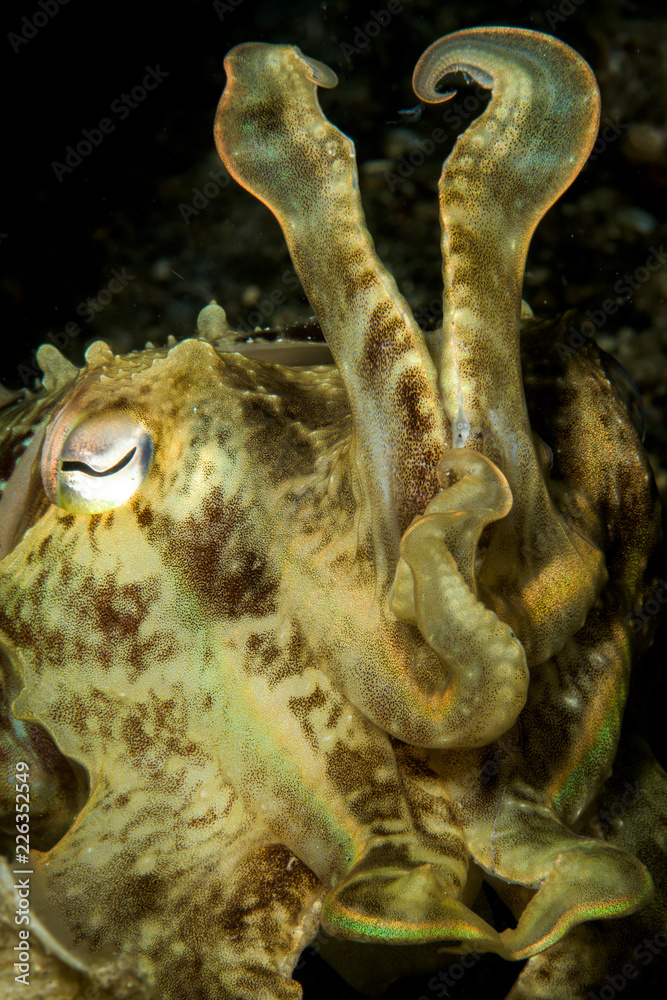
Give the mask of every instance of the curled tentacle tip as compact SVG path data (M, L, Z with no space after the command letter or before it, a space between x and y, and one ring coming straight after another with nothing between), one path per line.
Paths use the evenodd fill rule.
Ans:
M320 87L328 89L335 87L338 83L337 74L329 67L320 61L305 55L299 47L290 45L275 45L258 42L248 42L237 45L228 52L224 61L224 66L229 79L232 79L240 73L244 76L249 72L254 72L259 66L265 72L273 70L279 75L291 69L301 71L306 79Z
M484 88L492 90L522 64L536 74L535 81L546 72L547 64L575 77L571 82L578 88L585 90L590 101L599 106L598 88L593 72L579 54L562 42L552 36L526 29L499 27L490 27L465 30L449 35L434 42L423 54L416 65L413 76L413 89L420 100L427 103L441 103L453 97L457 89L438 90L438 85L447 77L460 72L468 82L474 82Z
M300 55L303 61L309 69L308 74L309 79L317 85L327 89L337 86L338 82L337 74L329 67L320 61L304 55L301 50L295 47L296 52Z
M493 76L480 66L469 62L471 53L468 48L470 41L483 36L488 39L489 34L508 29L488 29L482 28L454 33L438 40L426 49L416 65L413 76L413 89L420 101L431 104L444 102L456 95L457 88L439 90L438 86L444 77L458 73L462 74L467 83L475 82L484 88L492 89L494 81Z

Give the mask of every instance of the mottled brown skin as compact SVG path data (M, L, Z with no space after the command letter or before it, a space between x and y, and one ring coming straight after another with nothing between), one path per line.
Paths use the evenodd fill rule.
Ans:
M656 492L647 458L608 373L606 356L593 346L560 358L550 346L566 327L570 316L557 323L523 328L524 376L531 426L555 451L550 486L558 508L606 553L609 580L584 625L559 653L533 671L527 704L516 726L495 746L471 753L452 751L431 756L458 808L473 858L491 874L526 885L525 876L532 866L535 887L548 877L548 853L577 851L581 843L571 829L608 776L617 748L630 679L630 667L646 644L647 635L634 632L632 611L657 587L659 524ZM522 832L526 809L535 806L531 849ZM468 789L494 764L484 792L471 797ZM544 837L553 838L549 849L541 858L535 842ZM503 937L522 952L516 932L506 932Z
M48 847L66 831L74 815L84 802L87 792L85 776L73 770L41 727L28 723L17 725L12 719L11 704L20 692L20 684L3 652L0 674L3 680L0 692L0 815L12 818L1 830L3 853L11 853L15 835L13 816L14 794L12 779L15 762L20 759L29 763L32 776L31 801L31 818L35 847ZM54 390L42 392L30 402L21 401L18 405L6 409L0 452L0 488L2 492L32 437L35 429L54 408L62 396L62 386ZM17 521L10 530L19 534L48 508L48 500L39 486L39 479L37 475L37 488L32 491L30 503L23 504ZM0 552L4 542L0 538ZM13 401L5 401L6 407Z
M657 501L646 457L600 351L558 350L562 324L520 323L520 287L527 244L537 221L584 161L593 138L598 95L589 68L560 42L530 32L484 28L443 39L425 54L414 79L421 96L439 101L438 81L459 68L494 88L493 102L455 147L441 180L445 325L427 340L375 252L361 213L351 143L322 117L314 85L333 86L332 72L289 46L242 45L227 57L228 83L215 123L219 150L232 174L275 210L337 366L293 368L229 352L234 337L220 309L204 311L198 339L116 358L103 343L92 345L80 374L52 349L40 349L45 392L5 411L0 463L6 482L0 513L0 639L3 649L3 762L26 759L36 780L41 839L32 857L36 955L66 997L73 982L157 997L297 998L290 971L319 924L343 939L408 945L437 940L449 951L484 950L531 961L517 983L518 998L548 981L551 995L580 996L622 936L624 920L664 919L663 849L642 810L633 804L626 828L578 836L616 756L632 661L648 637L632 633L631 612L656 585ZM515 912L518 925L498 933L473 904L482 874ZM596 961L567 972L561 940L584 941L601 926ZM662 771L644 760L642 773L657 802L664 794ZM0 900L11 911L10 874L3 868ZM11 832L13 800L2 799L5 830ZM390 960L379 958L379 979L390 978Z
M322 889L352 870L355 880L345 906L369 883L363 899L372 937L385 930L392 903L373 891L374 880L407 880L393 912L408 932L432 938L467 936L500 948L496 933L455 899L466 880L467 858L459 832L444 810L431 805L427 822L415 823L406 802L388 737L345 701L324 672L298 617L290 559L300 585L317 552L327 553L326 570L359 590L359 579L371 581L363 529L349 480L349 409L335 370L301 373L216 352L206 341L116 359L101 346L89 353L89 364L60 402L64 419L137 413L150 429L155 448L148 477L130 501L106 513L75 515L50 504L15 545L3 564L1 631L24 689L13 713L42 724L64 754L84 766L91 794L71 831L35 864L44 901L39 913L49 926L71 928L63 943L74 945L80 932L101 959L111 949L166 996L182 996L185 982L224 983L232 996L256 996L258 975L275 981L272 996L296 994L285 978L307 939ZM273 843L286 844L312 872L287 855L284 896L300 902L284 913L275 893L252 907L258 929L244 929L234 899L266 881L260 861ZM421 902L408 890L411 870L433 882L436 899L420 920ZM181 954L196 955L202 969L181 968ZM202 939L204 924L207 942L220 936L228 945L212 951Z

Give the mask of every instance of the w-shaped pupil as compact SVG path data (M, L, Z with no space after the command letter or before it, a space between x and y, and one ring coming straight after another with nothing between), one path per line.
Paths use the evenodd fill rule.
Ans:
M102 477L111 475L119 471L127 465L131 460L136 452L136 447L131 450L113 466L105 470L97 471L85 463L76 461L65 461L61 463L61 471L79 471L91 476L98 477Z

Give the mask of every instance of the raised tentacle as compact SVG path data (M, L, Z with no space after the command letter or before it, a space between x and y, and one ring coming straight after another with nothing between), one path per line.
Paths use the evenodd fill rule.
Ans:
M323 117L317 98L316 86L334 87L336 74L320 63L305 57L297 47L252 43L235 47L225 60L228 82L217 111L215 133L219 154L232 175L274 212L284 231L290 254L349 392L356 428L356 463L370 502L379 572L385 554L392 573L401 533L439 488L435 468L447 439L437 386L437 375L420 331L392 276L378 259L361 208L353 143Z
M422 100L435 103L447 100L453 93L436 89L440 80L461 71L494 93L488 108L460 137L444 166L440 183L444 293L444 316L440 382L447 418L470 426L467 446L484 451L506 475L515 501L510 515L495 529L480 576L487 603L513 625L526 648L529 664L542 662L582 625L605 580L603 553L569 527L553 506L530 429L523 391L519 346L521 292L527 248L538 221L579 172L594 142L599 114L599 96L593 73L578 54L554 38L526 30L485 28L456 33L436 42L421 57L414 74L414 89Z

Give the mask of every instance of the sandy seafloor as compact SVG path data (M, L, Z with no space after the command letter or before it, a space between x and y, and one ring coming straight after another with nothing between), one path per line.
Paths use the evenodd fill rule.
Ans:
M3 213L0 217L1 379L10 388L33 382L34 348L51 338L79 365L87 344L103 337L119 352L192 334L198 311L213 297L224 306L232 323L255 325L258 309L272 326L310 317L310 306L282 277L291 265L279 228L268 210L223 175L211 136L214 111L224 83L223 56L235 44L250 40L293 43L337 70L339 88L320 94L325 114L356 142L362 198L377 249L420 319L435 322L441 293L437 184L442 158L452 146L455 134L398 184L387 180L441 121L437 108L415 122L401 121L398 111L415 105L410 80L417 57L436 38L464 27L505 24L549 31L578 50L591 63L600 84L606 141L537 230L530 250L524 295L538 316L551 316L570 308L595 311L612 298L619 308L598 327L597 341L620 361L639 386L646 410L646 444L663 498L667 496L667 263L628 296L614 289L667 243L667 14L664 4L565 0L551 4L516 2L435 3L430 0L405 0L381 31L364 32L384 3L231 1L224 5L205 2L85 4L84 0L69 0L44 26L17 42L24 17L39 9L36 2L3 6L2 69L8 74L3 93ZM356 997L313 958L300 973L308 997ZM115 127L73 170L59 171L67 150L108 117ZM508 980L501 963L492 963L486 987L466 979L451 996L502 996ZM165 77L144 101L121 115L115 102L158 66ZM655 741L661 733L665 683L656 689L648 731ZM647 665L656 678L663 664L664 623ZM114 271L132 278L103 306ZM396 987L390 996L420 997L418 983ZM75 337L64 334L67 323L79 326Z

